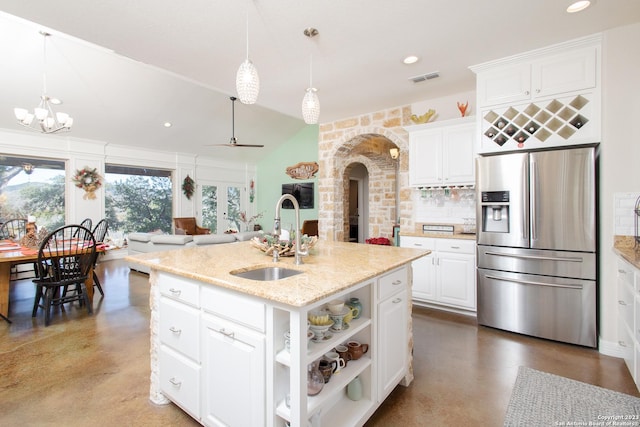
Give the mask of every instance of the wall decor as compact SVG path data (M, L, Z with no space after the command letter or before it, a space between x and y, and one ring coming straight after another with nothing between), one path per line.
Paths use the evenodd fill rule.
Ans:
M319 166L317 162L301 162L294 165L286 168L286 174L294 179L308 179L313 177L319 171Z
M416 124L423 124L428 122L436 116L436 111L430 108L427 112L419 116L415 114L411 114L410 119Z
M465 117L465 114L468 107L468 101L464 104L457 102L457 106L460 112L462 117Z
M189 200L190 200L195 190L194 181L189 175L187 175L184 180L182 185L182 189L184 194L187 198Z
M76 170L76 172L72 179L76 187L83 189L85 192L83 199L96 199L95 191L102 186L102 177L98 173L96 168L91 169L87 165L82 169Z

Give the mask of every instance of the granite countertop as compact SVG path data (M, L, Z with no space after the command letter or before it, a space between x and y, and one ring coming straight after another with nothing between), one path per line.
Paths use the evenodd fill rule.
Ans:
M304 265L295 265L293 257L281 257L278 263L273 263L272 258L245 242L211 245L129 256L126 258L157 270L170 273L296 307L304 306L341 291L351 286L392 270L430 253L426 250L343 242L319 241L311 250L309 256L303 258ZM274 266L295 269L309 274L301 274L277 281L255 281L234 276L229 272Z
M640 249L635 249L635 240L633 236L623 236L616 235L614 238L614 245L613 249L615 253L634 266L640 270Z

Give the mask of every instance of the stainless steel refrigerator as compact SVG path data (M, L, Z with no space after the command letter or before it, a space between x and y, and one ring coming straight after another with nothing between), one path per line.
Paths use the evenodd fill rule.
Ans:
M597 147L581 147L569 149L515 153L481 157L477 159L477 248L478 324L543 338L597 348L597 246L596 175Z

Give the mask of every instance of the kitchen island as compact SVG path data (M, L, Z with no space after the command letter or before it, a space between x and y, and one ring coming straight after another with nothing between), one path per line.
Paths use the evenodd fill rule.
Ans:
M247 242L242 242L139 255L131 258L150 267L151 343L151 376L150 399L157 404L174 402L204 425L244 426L249 425L282 426L288 422L293 426L306 426L309 419L313 425L348 426L363 425L398 383L408 386L412 380L411 281L411 262L430 253L424 250L338 242L317 242L302 265L295 265L292 258L283 258L277 263ZM307 338L307 316L310 311L324 307L329 300L358 297L363 305L360 317L350 322L348 329L331 333L321 340L309 342ZM346 367L333 376L317 396L307 396L307 367L337 345L356 340L368 344L370 349L361 359L348 361ZM281 280L258 281L239 277L235 273L273 265L302 272ZM347 397L346 388L357 376L362 386L361 398L355 402ZM289 330L291 338L289 350L285 348L284 335ZM289 407L285 402L287 395L291 397Z

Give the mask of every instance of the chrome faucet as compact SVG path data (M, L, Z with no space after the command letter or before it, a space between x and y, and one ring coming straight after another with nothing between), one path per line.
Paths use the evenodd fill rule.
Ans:
M292 203L295 211L296 219L295 242L295 264L299 265L303 264L301 256L309 255L307 251L302 251L301 247L300 228L300 216L299 205L296 199L290 194L283 194L276 204L273 235L274 234L278 239L281 233L281 224L280 211L283 200L290 200ZM278 258L274 255L273 261L277 263Z

